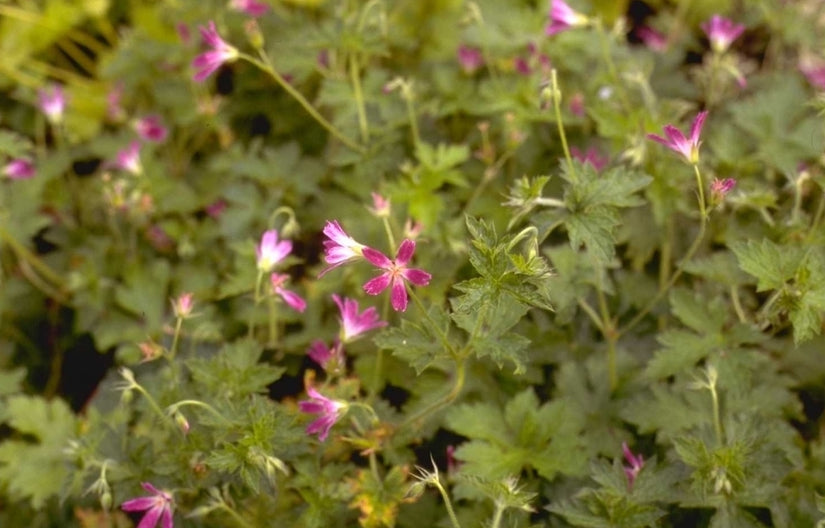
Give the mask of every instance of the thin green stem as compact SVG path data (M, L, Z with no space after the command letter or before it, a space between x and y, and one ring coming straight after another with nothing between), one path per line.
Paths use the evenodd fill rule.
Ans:
M632 108L625 92L625 87L623 81L619 75L611 53L611 47L601 20L598 20L595 24L600 40L602 55L614 85L617 89L616 91L620 99L620 102L624 110L630 115Z
M0 239L8 245L21 260L25 260L33 268L56 287L62 289L63 281L59 274L54 271L39 258L27 249L24 245L18 242L10 233L0 226Z
M414 426L419 423L425 418L447 405L457 398L463 388L466 371L465 360L456 360L456 369L454 383L450 390L442 397L403 421L398 428L404 428L408 426Z
M459 523L448 494L444 488L441 484L439 480L433 481L433 483L439 491L443 499L453 528L461 528L460 523Z
M183 318L177 317L173 338L173 342L169 351L169 361L173 360L176 354L183 321Z
M587 301L583 299L579 299L578 304L581 309L585 312L599 331L603 334L605 330L603 326L602 321L598 314L595 310Z
M499 528L505 509L505 506L496 501L495 508L493 518L491 523L490 528Z
M268 335L270 348L276 348L278 336L277 313L278 309L274 295L270 295L267 300L268 308Z
M633 318L616 332L616 339L625 334L639 323L673 286L684 271L685 264L689 262L699 248L704 238L707 226L708 216L705 204L704 192L701 174L697 165L694 165L698 189L698 203L700 215L700 222L699 229L696 236L674 272L664 286L660 287L656 294Z
M194 406L202 408L208 411L226 424L232 425L232 422L226 418L219 412L210 405L198 400L187 399L179 401L167 407L167 413L171 415L182 407L187 406Z
M715 383L709 385L709 389L712 397L714 428L718 446L723 446L724 444L723 430L722 429L720 416L719 401Z
M743 309L740 299L737 286L731 286L730 291L731 298L734 309L740 323L747 323L747 318Z
M420 144L420 137L415 110L413 102L414 96L412 86L405 81L401 88L402 92L402 96L405 100L408 117L410 124L413 143L416 148L417 149Z
M255 528L252 524L248 523L243 517L227 504L224 502L221 503L221 508L231 516L238 524L244 528Z
M356 54L353 53L349 58L349 68L350 78L353 88L353 93L355 98L359 125L361 136L361 141L366 144L369 140L370 133L366 113L365 104L360 79L359 64Z
M364 148L346 136L318 112L312 104L295 88L280 75L274 68L263 50L260 50L261 59L256 58L244 53L239 53L239 58L243 59L257 67L272 77L275 82L291 96L325 129L345 145L359 153L365 152Z
M561 101L561 93L558 85L556 69L551 70L551 81L553 105L559 134L565 158L572 175L576 174L575 168L569 149L564 128L560 105Z
M396 253L397 249L396 241L389 221L389 217L383 216L382 221L387 238L390 249L390 253L394 255Z
M140 384L134 383L131 388L133 388L142 394L146 399L149 403L152 408L164 422L167 420L167 416L153 398Z

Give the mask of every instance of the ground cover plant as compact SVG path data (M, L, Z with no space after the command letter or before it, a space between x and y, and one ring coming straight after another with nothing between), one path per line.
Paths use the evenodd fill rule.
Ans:
M825 337L825 179L823 171L825 84L825 5L815 0L785 1L220 0L188 1L27 0L0 5L0 526L55 527L564 527L825 527Z

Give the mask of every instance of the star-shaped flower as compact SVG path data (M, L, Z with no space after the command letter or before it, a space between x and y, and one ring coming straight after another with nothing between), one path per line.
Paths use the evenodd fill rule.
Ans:
M700 134L708 112L703 110L695 118L691 127L690 133L690 137L686 138L680 130L671 125L667 125L663 128L667 138L654 134L648 134L648 138L661 144L682 155L687 162L696 165L699 160Z
M347 407L347 403L325 397L312 387L306 389L310 399L298 403L300 411L307 413L321 415L306 427L306 434L317 434L320 441L325 441L331 428L337 421L341 414L341 411Z
M218 33L214 22L210 21L207 27L199 27L204 42L212 49L202 53L193 60L192 65L196 70L193 79L197 82L202 82L218 69L223 63L234 61L239 55L238 50L223 40Z
M140 485L152 495L128 500L121 504L121 509L131 512L140 511L146 511L146 512L136 528L154 528L160 519L162 528L173 528L173 499L171 494L156 488L148 482L145 482Z
M334 301L338 306L341 313L341 341L345 343L350 342L363 333L376 328L386 326L387 322L381 321L375 307L368 308L359 314L358 311L358 303L355 299L342 298L333 293L332 297Z
M406 238L400 246L394 261L379 251L368 247L363 248L363 256L370 262L379 268L385 270L382 274L368 281L363 287L364 291L370 295L376 295L391 286L391 305L395 311L405 311L408 303L408 295L406 289L406 280L418 286L424 286L428 284L431 278L430 274L420 269L406 267L415 252L415 241Z

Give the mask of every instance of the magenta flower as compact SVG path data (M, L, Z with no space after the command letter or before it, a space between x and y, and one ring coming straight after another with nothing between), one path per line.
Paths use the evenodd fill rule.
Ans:
M358 302L353 299L339 297L337 294L333 294L332 298L339 308L341 315L341 341L345 343L350 342L363 333L379 327L386 326L388 323L379 319L379 315L374 307L370 307L358 314Z
M363 250L366 246L357 242L345 232L338 222L333 220L326 223L323 232L329 239L323 242L325 254L325 259L329 266L320 273L318 277L322 276L331 270L346 263L362 257Z
M149 115L138 120L134 124L134 129L144 141L155 142L159 143L165 141L168 135L168 130L164 125L159 115Z
M722 53L726 51L732 42L741 35L745 28L745 25L737 24L728 19L714 14L710 19L701 25L710 42L712 49L718 53Z
M140 150L141 146L138 141L132 141L128 147L118 152L114 160L108 165L117 169L126 171L135 175L140 175L142 172L142 166L140 158Z
M325 441L331 428L337 421L341 414L341 410L347 408L347 403L327 398L316 391L312 386L306 390L311 400L307 400L299 402L299 408L302 412L321 415L306 427L306 434L317 434L320 441Z
M712 202L721 202L727 194L736 186L736 180L732 178L728 178L721 180L717 178L713 180L710 186Z
M377 217L381 218L385 218L389 217L391 210L391 204L389 199L385 198L377 193L373 192L371 194L373 202L373 207L369 209L372 214Z
M628 487L632 488L634 482L644 465L644 460L641 454L639 455L634 455L624 441L622 444L622 449L624 457L629 465L623 467L628 480Z
M19 180L32 178L35 174L35 169L33 165L29 160L22 158L18 158L12 160L4 166L2 173L8 178Z
M188 292L180 295L172 301L173 310L177 319L186 319L192 314L193 304L193 294Z
M123 93L123 83L116 83L109 91L106 96L107 104L107 116L111 121L116 122L123 120L125 116L125 112L121 104L121 100Z
M208 216L215 219L219 218L228 206L227 202L223 199L219 199L214 202L206 206L205 211Z
M652 51L661 53L667 50L668 44L667 37L661 33L647 26L642 26L637 29L636 34L643 44Z
M61 122L65 110L66 102L66 97L61 86L56 84L48 88L43 89L39 91L39 106L42 111L50 122L54 124Z
M464 73L470 75L474 73L482 67L484 62L483 55L479 49L461 44L457 50L457 58L460 66Z
M218 69L223 63L234 61L239 55L238 50L224 41L217 32L214 21L210 21L207 27L200 26L199 29L205 43L213 49L202 53L193 60L192 65L196 72L193 78L196 82L202 82Z
M122 510L131 512L140 511L147 511L136 528L154 528L160 519L162 528L173 528L173 499L171 494L157 489L150 483L145 482L140 485L153 496L135 498L124 502L121 506Z
M681 131L671 125L666 125L664 129L667 139L655 134L648 134L648 138L661 144L682 155L687 162L696 165L699 160L699 147L701 143L699 137L708 112L703 110L697 115L692 124L689 139L684 136Z
M256 0L231 0L229 6L236 11L240 11L252 17L259 17L265 14L268 10L268 6Z
M342 344L336 340L332 347L327 347L323 341L319 340L314 340L307 352L309 357L327 371L336 370L342 368L345 364L345 359Z
M567 3L562 0L551 0L550 22L547 26L545 30L546 35L551 36L573 27L581 27L585 26L589 23L589 19L584 15L572 9Z
M301 313L306 309L306 304L305 300L295 293L289 290L286 290L283 286L289 278L289 275L283 274L272 273L270 279L273 292L281 297L288 306Z
M258 270L262 272L268 272L272 270L276 264L285 258L292 251L292 242L288 240L279 241L279 236L277 230L267 230L263 235L260 244L256 247L257 263Z
M581 150L574 146L570 148L571 156L582 163L590 163L598 173L599 172L606 167L609 161L609 157L603 155L594 147L589 147L585 153L582 153Z
M816 66L812 65L808 66L800 66L800 70L812 86L820 90L825 90L825 65Z
M420 269L408 268L407 264L415 253L415 241L406 238L400 246L394 262L382 253L366 246L363 250L363 255L369 262L386 271L380 275L368 281L363 287L364 291L370 295L376 295L391 286L391 303L394 310L399 311L405 311L407 306L408 298L405 281L409 281L418 286L424 286L428 284L431 278L430 274Z

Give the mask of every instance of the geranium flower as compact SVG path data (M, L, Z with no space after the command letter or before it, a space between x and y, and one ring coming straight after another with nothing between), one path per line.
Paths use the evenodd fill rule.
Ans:
M628 462L629 466L624 466L623 468L628 480L628 487L632 487L634 482L644 465L644 460L641 454L639 455L634 455L624 441L622 444L622 449L625 460Z
M116 155L115 160L110 163L110 166L118 169L126 171L135 175L140 175L142 172L142 166L140 158L140 150L141 146L138 141L132 141L128 147L120 151Z
M703 110L697 115L692 124L689 139L684 136L680 130L671 125L666 125L664 129L667 139L655 134L648 134L648 138L661 144L682 155L687 162L696 165L699 160L699 147L701 143L699 137L708 112Z
M653 51L661 53L667 50L668 42L666 36L650 27L646 26L642 26L637 29L636 34L637 36L646 47Z
M250 16L259 17L265 14L268 10L268 6L256 0L231 0L229 6L236 11L240 11Z
M125 511L133 512L138 511L147 511L136 528L154 528L160 519L162 528L173 528L173 499L171 494L157 489L150 483L145 482L140 485L152 495L147 497L141 497L129 500L122 503L121 508Z
M363 256L370 262L379 268L386 270L382 274L368 281L363 287L364 291L370 295L376 295L391 286L391 305L395 311L405 311L407 306L408 298L405 281L409 281L416 285L421 286L427 285L431 278L430 274L420 269L408 268L407 264L413 256L415 249L415 241L406 238L400 246L394 262L378 250L367 247L363 248Z
M189 292L180 295L172 301L173 310L177 319L186 319L192 314L193 304L193 294Z
M196 70L193 79L197 82L202 82L218 69L223 63L234 61L239 55L238 50L224 41L219 35L214 22L210 21L207 27L200 26L199 29L203 39L212 50L201 53L193 60L192 65Z
M391 209L391 203L389 199L385 198L377 193L373 192L371 194L373 202L373 207L369 209L371 213L375 216L379 218L384 218L389 217Z
M270 279L273 292L281 297L284 301L288 305L295 310L302 313L306 308L306 304L305 300L295 293L289 290L286 290L283 286L289 278L289 275L283 274L272 273Z
M149 115L136 121L134 125L135 130L141 138L145 141L155 142L159 143L165 141L168 135L168 130L164 125L160 117L156 115Z
M726 51L732 42L741 35L745 28L745 25L737 24L728 19L714 14L709 20L700 25L709 39L712 49L718 53L722 53Z
M19 180L32 178L35 174L35 170L33 165L29 160L22 158L18 158L12 160L4 166L2 173L8 178Z
M479 49L461 44L457 50L457 58L462 70L465 73L469 75L474 73L483 66L484 61L482 53Z
M546 28L545 33L550 36L573 27L581 27L586 26L589 22L588 17L572 9L567 3L562 0L551 0L550 22Z
M43 89L39 91L39 106L42 111L50 122L54 124L61 122L65 110L66 102L66 97L61 86L56 84L48 88Z
M721 180L717 178L713 180L710 186L712 201L715 202L721 202L727 194L734 188L737 182L732 178L728 178Z
M338 222L333 220L326 223L323 232L329 239L323 242L326 262L330 265L318 275L322 276L331 270L346 263L362 257L363 250L366 246L357 242L345 232Z
M337 340L332 347L327 347L326 343L320 340L314 340L307 351L308 356L322 367L326 371L336 370L344 366L345 362L344 354L342 344Z
M341 315L341 341L345 343L350 342L363 333L376 328L386 326L388 323L379 319L379 315L374 307L370 307L358 314L358 302L353 299L339 297L337 294L333 294L332 298L339 308Z
M825 90L825 65L806 65L800 66L800 70L812 86L820 90Z
M347 408L347 403L327 398L311 387L306 390L311 400L307 400L299 402L299 408L302 412L321 415L306 427L306 434L317 434L320 441L325 441L331 428L337 421L341 414L341 410Z
M258 271L264 272L268 272L272 270L274 266L290 253L292 249L292 242L288 240L279 241L279 236L277 230L267 230L262 236L261 242L256 249Z
M582 153L583 152L575 146L570 148L571 156L582 163L590 163L598 173L599 172L608 165L609 159L607 156L603 156L595 147L589 147L586 152Z

